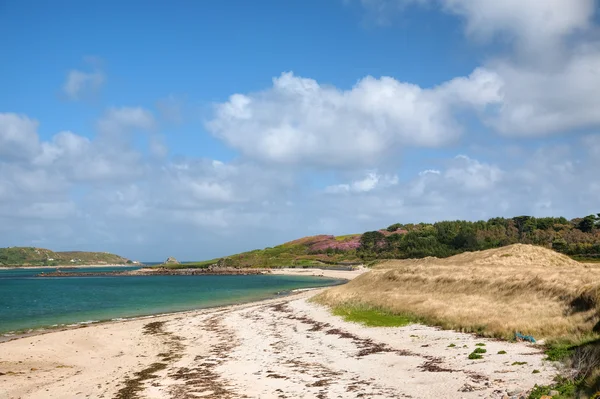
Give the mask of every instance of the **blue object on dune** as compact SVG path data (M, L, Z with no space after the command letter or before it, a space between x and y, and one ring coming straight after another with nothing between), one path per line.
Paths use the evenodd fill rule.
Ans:
M537 342L536 341L534 337L530 335L524 335L518 332L515 332L515 339L518 340L522 340L527 341L533 343Z

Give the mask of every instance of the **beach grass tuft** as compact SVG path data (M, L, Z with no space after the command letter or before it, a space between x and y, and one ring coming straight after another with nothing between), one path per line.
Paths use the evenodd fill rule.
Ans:
M333 314L339 316L343 317L346 321L359 323L371 327L399 327L408 325L418 323L417 319L409 315L395 314L380 309L356 305L345 305L343 306L338 306L333 308Z

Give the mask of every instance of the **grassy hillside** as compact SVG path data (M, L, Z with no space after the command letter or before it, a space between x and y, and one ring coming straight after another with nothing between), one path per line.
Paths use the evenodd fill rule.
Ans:
M52 266L75 265L122 264L126 264L129 260L120 256L104 252L85 252L81 251L55 252L47 249L31 247L11 247L9 248L0 248L0 266Z
M201 262L185 263L173 265L166 265L166 267L173 268L207 267L218 264L222 266L243 268L262 267L316 266L333 265L347 263L360 263L361 259L357 256L356 251L360 244L360 234L341 236L322 235L302 238L278 246L246 252L219 259L214 259Z

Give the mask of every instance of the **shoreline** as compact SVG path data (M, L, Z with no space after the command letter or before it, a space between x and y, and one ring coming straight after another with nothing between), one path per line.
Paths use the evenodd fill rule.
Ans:
M182 315L192 315L198 312L225 310L229 308L247 305L258 304L288 297L310 291L323 290L329 287L317 287L313 288L302 288L289 291L289 294L283 295L274 294L272 297L258 300L252 300L231 304L202 307L193 309L159 313L127 317L85 321L73 323L66 325L59 325L56 327L49 326L31 329L26 329L31 331L26 333L12 332L0 333L0 346L4 343L21 339L81 329L90 327L108 325L118 325L118 324L143 320Z
M374 328L346 322L309 300L325 288L305 289L288 296L255 302L112 322L17 339L0 344L3 355L0 361L0 398L50 398L121 397L160 398L183 397L276 399L281 397L310 398L320 397L419 398L501 398L508 393L522 393L538 385L550 383L558 371L553 364L544 361L539 346L501 341L420 325L389 328ZM471 361L466 355L483 342L488 351L483 360ZM495 354L502 350L507 355Z
M159 317L190 313L208 310L212 310L234 306L252 304L292 296L303 292L326 289L331 286L323 286L325 287L306 288L302 288L289 291L287 295L274 294L270 297L264 299L244 301L235 304L200 307L193 309L142 315L128 317L97 320L88 320L79 322L75 322L67 325L49 326L44 326L37 328L26 328L27 332L21 332L24 330L10 331L0 333L0 344L24 338L32 337L80 329L95 326L109 324L122 323L130 321L148 319ZM315 270L301 269L304 271L296 271L293 269L278 269L278 273L271 273L275 275L306 276L339 279L341 283L332 285L335 286L343 284L368 270L351 271L326 270L322 274L323 270Z

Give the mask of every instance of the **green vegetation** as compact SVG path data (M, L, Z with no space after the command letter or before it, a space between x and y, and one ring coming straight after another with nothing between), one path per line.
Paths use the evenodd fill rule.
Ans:
M457 346L453 343L449 344L451 345L448 345L449 348L453 348Z
M409 315L402 315L392 314L378 309L359 306L341 306L333 309L333 314L339 316L343 317L346 321L359 323L371 327L397 327L404 326L418 322L418 320Z
M482 348L476 348L473 352L473 353L482 354L487 352L487 350Z
M127 259L120 256L104 252L85 252L81 251L55 252L47 249L31 247L11 247L9 248L0 248L0 266L60 266L67 265L71 266L96 264L120 264L133 263Z
M562 379L558 379L556 384L548 386L535 386L528 398L531 399L539 399L544 396L549 394L553 390L557 391L560 394L551 398L556 399L567 399L574 398L576 395L578 382L568 379L564 379L560 378Z
M507 354L507 352L503 350L499 350L501 351L498 351L498 354L502 355Z
M474 346L483 347L487 345L484 343L478 343Z
M516 361L512 363L512 366L518 366L527 364L527 362L520 362Z
M532 374L539 374L540 372L540 370L536 369L535 368L532 372Z
M409 224L395 223L384 229L358 234L353 234L334 237L325 235L306 237L277 246L245 252L219 259L169 266L173 268L192 267L206 267L220 262L223 266L239 268L260 267L325 267L329 265L362 263L367 265L382 259L396 259L419 258L431 256L442 258L465 252L490 249L518 243L539 245L550 248L584 262L600 261L600 216L590 215L585 217L568 220L563 217L552 217L538 218L527 216L520 216L512 218L493 218L486 221L443 221L431 224L427 223Z
M481 359L484 357L480 354L475 352L475 351L470 354L469 353L468 359L474 360Z
M366 232L361 238L361 245L357 250L357 255L362 259L387 259L420 258L428 256L447 257L467 251L484 250L519 243L541 245L582 260L600 259L600 214L574 219L570 221L562 217L537 218L528 216L522 216L511 218L493 218L486 221L471 222L467 221L444 221L431 224L422 223L416 224L393 224L385 230Z
M540 396L529 396L532 398L537 398L548 393L551 389L560 392L559 398L570 398L575 397L575 394L584 394L584 397L600 398L600 339L593 336L585 336L576 343L569 341L560 341L550 342L546 351L547 360L562 362L568 367L577 369L577 377L573 379L560 378L555 385L538 387L533 391Z

